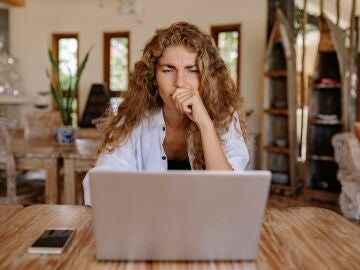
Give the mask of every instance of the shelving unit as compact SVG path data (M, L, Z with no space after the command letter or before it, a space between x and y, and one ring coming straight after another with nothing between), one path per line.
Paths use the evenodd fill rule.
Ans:
M307 142L307 175L306 188L304 192L305 199L331 202L337 203L338 197L341 187L337 177L337 165L334 158L334 152L331 142L333 135L348 130L350 121L347 110L349 102L347 80L345 77L348 65L347 51L345 48L345 38L340 28L334 24L322 15L319 19L320 36L320 40L313 79L312 89L310 96Z
M264 72L265 80L263 111L262 162L262 169L266 169L272 171L272 182L271 189L273 192L280 193L287 195L294 195L300 187L297 170L297 145L296 122L296 60L293 35L290 25L279 8L277 11L277 18L270 36Z
M20 124L24 123L25 112L28 106L32 105L31 99L30 101L29 98L25 96L18 96L16 97L12 96L8 96L2 95L4 96L0 96L0 116L12 118L16 119Z

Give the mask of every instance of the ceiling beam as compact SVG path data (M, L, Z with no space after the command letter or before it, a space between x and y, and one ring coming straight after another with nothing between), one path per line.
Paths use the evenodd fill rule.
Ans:
M12 6L15 6L22 7L26 5L26 0L0 0L0 2L3 2Z

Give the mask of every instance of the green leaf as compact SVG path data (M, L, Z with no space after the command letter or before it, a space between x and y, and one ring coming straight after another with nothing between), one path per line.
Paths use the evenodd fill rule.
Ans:
M51 83L50 86L50 90L51 94L54 99L60 113L62 120L65 126L66 124L66 118L62 101L53 85Z
M49 48L48 50L48 55L51 65L51 66L53 77L50 77L50 80L53 80L55 85L54 84L54 88L61 97L63 96L62 93L62 87L60 81L60 72L58 64L58 62L56 61L52 51Z
M68 68L69 76L69 86L67 91L66 102L66 107L67 113L68 113L70 118L71 118L72 108L72 100L71 102L72 92L76 90L73 88L72 87L72 77L70 68Z
M76 75L74 76L71 75L70 68L69 71L69 86L63 86L60 80L60 72L58 62L56 61L52 51L48 48L48 56L51 64L52 78L47 70L47 75L51 81L50 86L51 93L60 112L61 117L63 121L64 125L70 125L73 111L73 102L76 96L78 89L80 79L88 61L90 53L92 49L92 47L86 54L79 67L78 67ZM64 94L66 90L66 95Z
M91 52L92 48L90 48L90 49L86 54L79 67L77 71L76 77L75 81L74 90L72 94L72 99L74 99L78 90L78 86L80 81L81 76L85 68L89 58L89 56Z

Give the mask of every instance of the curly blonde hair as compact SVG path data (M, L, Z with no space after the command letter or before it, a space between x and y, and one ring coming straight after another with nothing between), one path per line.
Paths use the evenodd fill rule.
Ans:
M124 96L124 100L119 107L116 115L112 117L105 131L105 137L98 153L107 153L112 151L123 142L127 139L128 135L138 126L145 115L155 113L161 109L163 102L157 90L155 74L156 74L156 67L165 50L170 46L184 46L188 51L196 52L197 56L197 65L199 70L200 82L199 92L205 107L214 124L217 133L219 137L227 131L236 112L240 125L239 136L247 137L244 105L242 100L224 62L220 56L217 48L211 36L200 31L198 27L185 22L173 23L169 28L158 32L147 44L144 49L142 57L135 65L134 72L130 75L129 84L129 88ZM201 140L200 132L195 124L191 122L190 129L192 136L192 143L191 147L195 157L192 166L195 169L205 169L205 163Z

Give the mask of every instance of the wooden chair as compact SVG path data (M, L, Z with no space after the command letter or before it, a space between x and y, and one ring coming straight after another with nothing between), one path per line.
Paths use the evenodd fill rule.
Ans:
M332 144L334 148L335 160L339 168L337 175L337 177L341 183L341 193L339 199L341 209L344 216L348 218L359 220L360 218L360 144L354 134L347 132L342 132L333 136L332 140Z
M12 150L12 144L13 132L16 128L17 122L16 120L7 118L0 117L0 170L4 172L0 176L0 204L28 204L36 200L41 193L43 194L43 184L39 186L39 181L30 181L22 179L20 174L16 171L16 161L15 156Z

